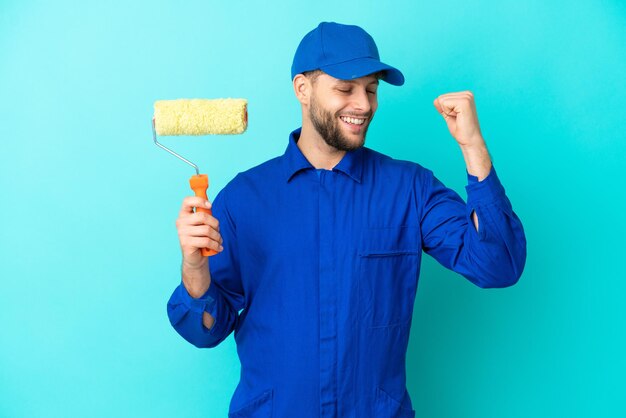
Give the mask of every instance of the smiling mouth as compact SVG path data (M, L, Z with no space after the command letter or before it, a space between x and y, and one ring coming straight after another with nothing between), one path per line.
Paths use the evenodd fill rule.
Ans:
M366 120L366 118L355 117L341 116L339 118L346 123L352 125L359 126L364 124Z

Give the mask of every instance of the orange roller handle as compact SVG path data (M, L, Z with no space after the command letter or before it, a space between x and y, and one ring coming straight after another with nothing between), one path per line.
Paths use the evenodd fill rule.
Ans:
M195 196L203 198L205 200L209 200L206 193L209 183L207 174L199 174L197 175L193 175L190 179L190 187L195 192ZM203 248L201 251L203 256L211 256L217 254L217 251L209 248ZM195 212L204 212L212 215L211 209L203 207L197 207Z

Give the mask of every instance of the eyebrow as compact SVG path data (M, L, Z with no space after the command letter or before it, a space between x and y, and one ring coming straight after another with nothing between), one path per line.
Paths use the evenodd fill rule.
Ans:
M346 80L338 79L338 83L336 84L355 84L356 82L357 81L351 80ZM374 80L367 84L369 85L374 84L379 85L379 80L377 79Z

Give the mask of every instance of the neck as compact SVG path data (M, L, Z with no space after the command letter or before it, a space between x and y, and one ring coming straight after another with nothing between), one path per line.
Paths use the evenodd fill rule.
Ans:
M346 153L347 151L339 150L327 144L315 129L310 120L304 120L300 136L297 145L305 157L316 169L320 168L330 170L338 164Z

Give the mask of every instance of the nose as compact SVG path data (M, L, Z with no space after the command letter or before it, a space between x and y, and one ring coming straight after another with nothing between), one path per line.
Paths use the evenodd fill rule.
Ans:
M352 96L352 100L355 110L361 112L369 114L372 106L370 102L370 98L368 93L365 88L355 88Z

